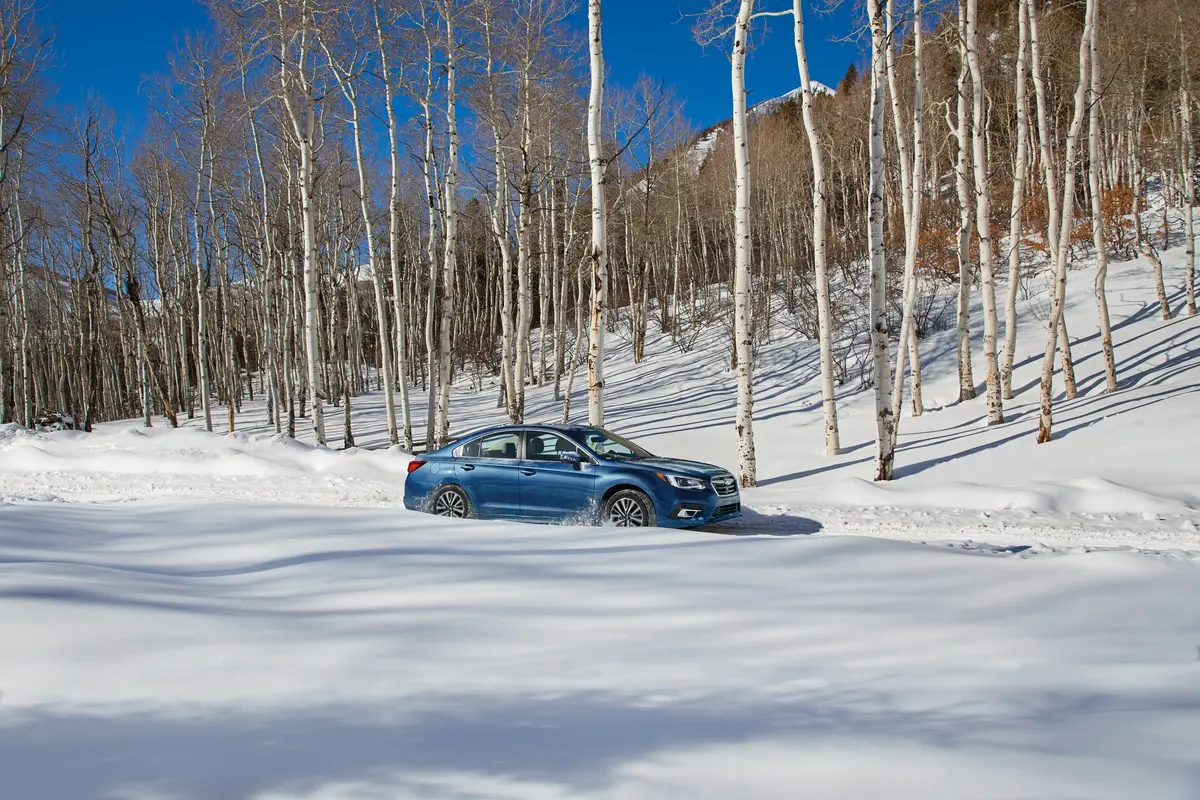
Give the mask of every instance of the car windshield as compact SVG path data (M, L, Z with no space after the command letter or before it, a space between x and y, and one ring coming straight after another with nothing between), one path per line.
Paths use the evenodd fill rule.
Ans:
M618 459L631 460L653 458L652 454L628 440L604 430L595 428L570 430L569 435L576 441L586 446L599 456L606 459Z

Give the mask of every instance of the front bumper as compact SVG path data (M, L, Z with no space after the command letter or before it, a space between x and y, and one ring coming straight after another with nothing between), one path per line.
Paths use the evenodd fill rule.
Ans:
M740 493L736 492L731 495L719 496L712 489L704 491L672 491L669 496L660 498L663 502L656 503L658 515L658 525L665 527L691 527L720 522L741 516L741 502Z

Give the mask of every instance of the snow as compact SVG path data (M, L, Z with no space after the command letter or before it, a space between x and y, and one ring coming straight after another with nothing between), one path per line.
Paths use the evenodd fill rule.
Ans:
M988 429L983 399L957 404L952 330L923 340L927 414L902 417L897 481L873 484L871 398L847 385L840 403L844 456L825 459L814 344L780 334L761 349L756 418L761 487L745 493L746 518L713 531L640 531L443 520L400 508L407 455L388 447L377 395L355 402L355 438L372 449L326 450L272 434L260 402L247 405L234 434L113 422L91 434L0 429L0 798L48 800L479 798L646 800L650 798L1196 798L1200 788L1200 468L1200 319L1158 320L1149 268L1142 260L1112 265L1109 288L1122 390L1104 395L1089 269L1072 270L1068 316L1082 394L1056 404L1054 442L1035 445L1042 297L1023 301L1015 399L1006 405L1007 424ZM733 386L726 331L715 325L685 354L657 333L647 343L647 362L634 366L619 335L609 365L609 424L655 451L733 466ZM494 387L475 395L463 383L452 401L455 431L497 421ZM546 385L529 391L530 421L554 421L561 412ZM1163 252L1174 307L1181 307L1182 247Z

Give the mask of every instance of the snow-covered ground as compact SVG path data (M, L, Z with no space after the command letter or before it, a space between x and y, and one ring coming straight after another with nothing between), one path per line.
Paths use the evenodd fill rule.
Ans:
M272 435L261 405L248 406L235 435L115 422L90 435L0 429L0 798L61 800L596 798L1193 798L1200 793L1200 318L1159 321L1147 264L1114 263L1109 286L1122 390L1105 395L1089 270L1073 271L1069 316L1082 395L1056 406L1056 441L1035 445L1042 297L1023 304L1015 400L1002 427L986 428L984 399L957 405L951 331L923 342L928 414L903 418L896 482L873 485L871 398L847 389L840 405L845 456L825 459L813 346L782 335L761 351L756 412L761 485L745 494L746 518L712 532L626 531L440 520L400 508L406 457L385 444L378 396L355 403L357 451L323 450ZM654 336L639 367L619 344L609 367L609 424L655 451L734 466L733 392L725 333L717 327L686 354ZM462 387L451 406L456 431L498 420L494 390L475 396ZM548 386L529 396L530 421L558 419ZM1165 253L1169 289L1179 308L1182 248Z

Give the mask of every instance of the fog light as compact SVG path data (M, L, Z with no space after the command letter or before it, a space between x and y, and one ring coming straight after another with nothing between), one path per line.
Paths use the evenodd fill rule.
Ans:
M695 508L683 508L677 513L677 517L683 519L692 519L699 515L700 510Z

